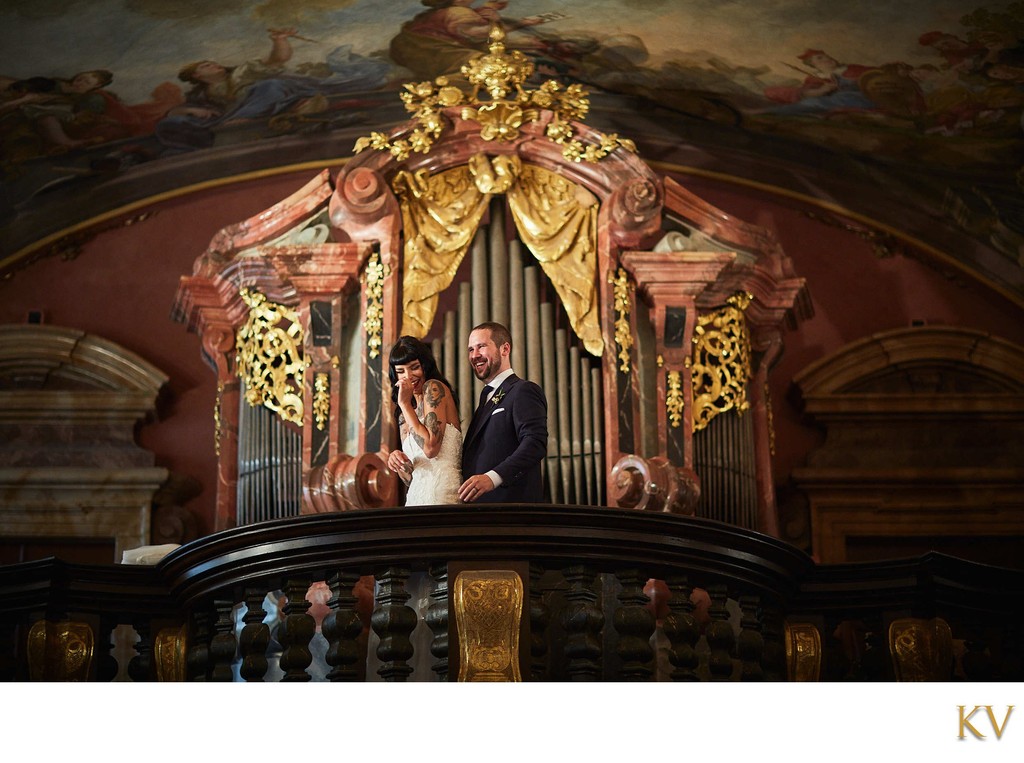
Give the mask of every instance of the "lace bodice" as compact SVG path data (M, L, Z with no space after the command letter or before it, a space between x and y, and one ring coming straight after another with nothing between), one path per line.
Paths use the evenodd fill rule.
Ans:
M452 424L448 423L446 427L439 454L432 459L426 457L422 449L411 434L407 435L401 447L413 464L413 476L407 492L406 506L423 505L454 504L459 502L457 495L458 489L462 482L461 469L462 432Z

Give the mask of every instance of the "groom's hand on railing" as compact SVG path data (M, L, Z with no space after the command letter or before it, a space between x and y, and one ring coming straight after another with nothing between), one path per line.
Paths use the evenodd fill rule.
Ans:
M472 476L466 480L459 489L458 494L459 499L463 502L472 502L479 499L482 495L494 489L494 484L490 478L484 474L478 474Z

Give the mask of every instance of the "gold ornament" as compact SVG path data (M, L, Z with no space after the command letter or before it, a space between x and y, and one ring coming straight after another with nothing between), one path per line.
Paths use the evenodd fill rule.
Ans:
M417 121L417 127L406 137L392 137L376 131L355 141L354 152L359 153L368 148L389 152L397 161L404 161L413 153L428 153L444 128L442 109L462 105L461 118L481 123L481 137L488 141L508 142L517 139L523 123L540 121L542 109L553 114L545 130L546 137L563 148L563 156L569 161L595 163L620 147L636 153L634 141L620 138L615 134L601 135L599 145L585 145L574 137L572 121L583 121L589 110L588 93L578 84L564 86L556 80L548 80L535 90L524 89L524 85L534 72L534 64L519 51L505 52L505 33L498 25L490 30L489 53L474 59L461 67L461 71L472 87L471 92L466 93L450 83L447 77L438 77L432 82L406 83L400 98ZM480 100L481 89L487 92L490 100Z
M270 302L262 293L242 288L239 295L250 308L248 322L238 330L236 337L236 366L238 375L246 385L246 401L253 407L262 405L278 413L281 418L301 426L303 415L302 393L305 364L302 351L303 332L296 312L288 307Z

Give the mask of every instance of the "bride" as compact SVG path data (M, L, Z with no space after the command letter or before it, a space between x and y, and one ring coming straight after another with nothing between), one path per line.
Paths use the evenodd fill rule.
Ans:
M461 484L461 460L462 434L459 424L457 399L450 385L440 372L429 346L415 337L403 336L392 347L389 358L389 376L392 386L392 396L400 429L401 450L389 452L387 463L408 485L406 506L458 503L458 489Z

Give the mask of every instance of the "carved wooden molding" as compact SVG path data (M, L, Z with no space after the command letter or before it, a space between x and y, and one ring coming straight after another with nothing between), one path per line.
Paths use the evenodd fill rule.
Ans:
M995 564L1011 564L989 538L1009 544L1024 533L1024 348L985 333L956 327L914 327L875 334L852 343L803 370L793 378L802 393L806 411L828 430L823 444L809 454L805 465L793 470L794 484L809 497L812 540L817 557L824 563L860 561L883 554L915 555L923 546Z
M167 469L154 467L154 455L135 443L134 425L154 413L157 394L169 377L139 356L107 340L75 329L41 325L0 325L0 421L4 434L0 441L0 489L6 497L0 506L0 534L8 538L45 537L112 538L116 562L124 550L149 544L153 496L168 477Z

